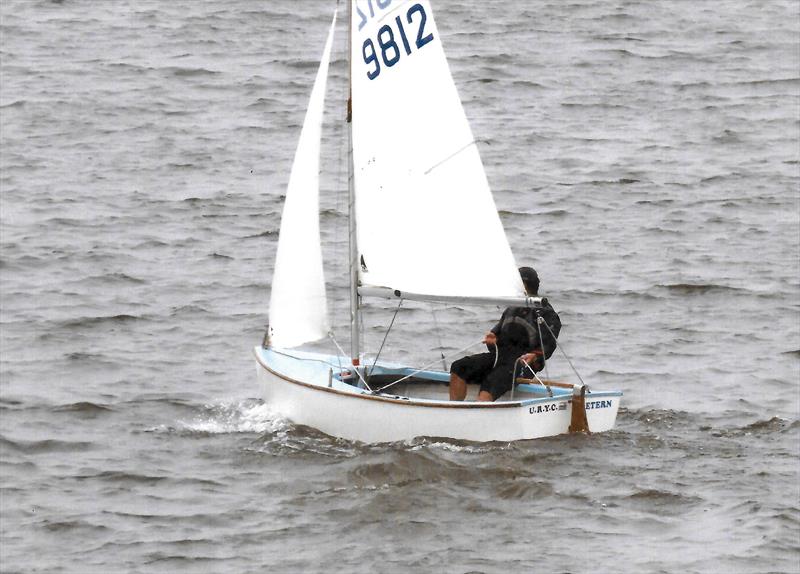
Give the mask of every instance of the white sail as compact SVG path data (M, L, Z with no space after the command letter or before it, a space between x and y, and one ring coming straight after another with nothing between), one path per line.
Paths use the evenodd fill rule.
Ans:
M524 297L524 290L488 184L479 153L452 78L428 0L353 0L351 61L352 69L353 156L361 284L420 294L467 297Z
M323 338L329 331L329 327L319 227L319 174L321 134L327 78L336 18L335 12L311 95L290 175L283 211L271 293L269 317L269 333L271 345L288 348Z

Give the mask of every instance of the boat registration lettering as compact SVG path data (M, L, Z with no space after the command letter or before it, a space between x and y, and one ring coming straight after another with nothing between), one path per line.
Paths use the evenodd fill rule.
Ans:
M609 408L613 405L611 400L600 400L596 401L586 402L585 406L585 410L597 409L602 408Z
M362 55L365 63L368 67L367 76L370 80L374 80L380 75L383 68L381 62L387 68L392 67L400 61L403 53L407 56L411 55L413 51L419 50L434 39L433 33L425 33L425 27L427 20L427 15L422 4L417 3L410 7L405 14L405 20L410 29L411 36L409 37L402 17L398 15L394 19L395 27L385 24L379 28L375 39L369 37L362 43ZM359 23L359 32L368 21L365 13L356 4L356 11L361 19ZM379 9L385 9L390 5L392 0L373 0ZM372 0L367 0L371 16L375 16ZM415 37L413 28L413 24L417 25Z
M536 405L529 407L529 414L547 413L566 410L567 406L566 402L561 403L540 405ZM610 408L613 404L611 400L599 400L597 401L589 401L585 403L585 410L589 410L606 408Z
M567 402L561 402L563 403L539 405L536 405L529 407L529 414L547 413L552 412L562 411L566 410L567 406Z
M376 15L376 6L381 12L387 8L392 4L392 0L365 0L367 8L370 18L374 18ZM359 17L358 31L361 31L363 27L367 24L368 20L366 13L361 8L356 1L355 6L356 13ZM362 4L364 0L361 0Z

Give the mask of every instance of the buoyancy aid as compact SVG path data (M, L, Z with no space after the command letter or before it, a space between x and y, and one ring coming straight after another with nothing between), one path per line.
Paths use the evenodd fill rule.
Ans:
M499 322L492 330L498 337L498 346L522 349L527 352L543 351L545 358L550 358L556 348L556 341L553 335L558 336L561 328L560 318L553 308L546 299L542 299L542 306L528 307L510 307L505 310ZM537 325L539 316L543 318L546 325Z

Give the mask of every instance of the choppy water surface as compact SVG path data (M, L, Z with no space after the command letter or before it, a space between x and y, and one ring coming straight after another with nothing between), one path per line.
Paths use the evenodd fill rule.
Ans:
M280 419L259 399L250 352L263 330L284 189L333 1L117 2L10 0L0 3L0 184L2 192L0 439L1 469L0 570L7 572L645 572L800 573L800 150L800 18L796 2L521 2L436 0L437 22L518 262L535 265L565 325L561 340L589 384L626 393L616 430L606 434L484 445L425 438L402 444L366 445L337 440ZM478 338L499 314L496 309L437 309L437 329L423 305L403 311L386 353L419 365L435 359L439 338L451 352ZM323 222L336 324L346 321L344 201L340 192L325 199ZM344 189L342 107L331 103L323 181L328 192ZM389 315L375 308L367 315L368 347L375 350ZM331 94L340 98L345 67L341 34Z

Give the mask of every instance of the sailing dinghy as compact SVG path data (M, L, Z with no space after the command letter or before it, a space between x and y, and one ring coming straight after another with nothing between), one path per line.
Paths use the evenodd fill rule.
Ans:
M448 401L448 372L374 361L362 367L360 312L364 298L376 297L403 300L465 305L537 306L542 300L527 296L491 194L479 153L455 86L428 0L349 0L350 93L347 105L351 147L349 203L351 338L349 357L330 334L319 227L319 157L326 84L336 19L334 13L291 170L283 212L272 285L268 329L262 344L254 348L257 372L264 399L272 409L297 424L307 425L334 436L367 442L388 442L427 436L476 441L514 441L581 431L602 432L614 427L622 392L589 390L586 385L546 381L533 374L518 378L513 390L494 402ZM299 348L329 336L339 351L328 354ZM408 221L414 221L414 234L407 234Z

